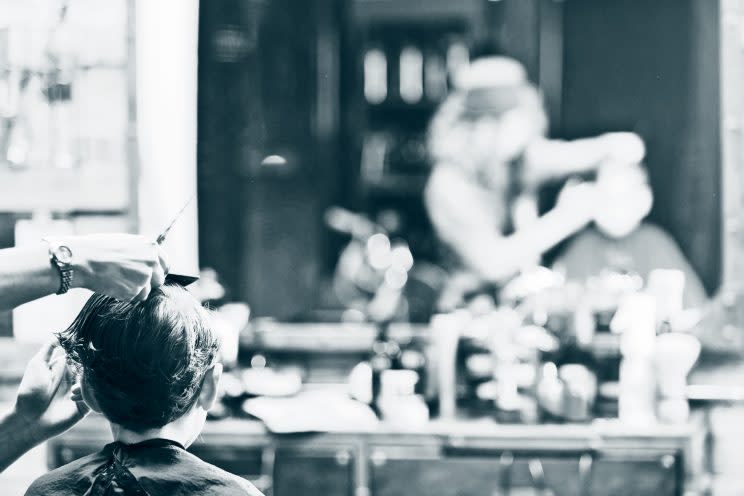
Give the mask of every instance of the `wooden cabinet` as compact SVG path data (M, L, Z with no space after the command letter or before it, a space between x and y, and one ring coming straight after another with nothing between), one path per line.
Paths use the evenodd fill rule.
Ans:
M656 496L681 494L683 486L683 470L680 458L673 453L641 452L619 456L608 454L568 454L559 452L534 454L527 453L515 454L507 452L476 456L456 457L427 456L413 452L405 454L393 448L373 450L370 460L370 487L374 496L423 496L433 494L444 496L462 496L539 494L609 496Z
M642 453L633 457L600 459L594 465L591 475L590 490L587 494L602 496L654 496L682 494L682 471L681 460L672 454L662 454L646 455Z
M682 494L685 474L681 454L675 451L638 450L631 453L567 453L559 451L528 453L495 452L464 456L444 456L436 444L425 442L418 446L368 446L364 457L360 459L358 445L295 444L291 442L280 441L273 445L241 447L199 443L189 450L208 462L251 481L269 496L291 496L300 493L330 496L353 496L360 488L369 488L371 496L464 496L542 494L591 496L672 496ZM54 468L96 451L90 442L52 442L49 454L49 466Z
M403 459L391 459L383 461L372 462L371 479L372 494L376 496L423 496L433 494L444 496L476 496L496 494L520 494L520 490L547 488L558 494L579 494L579 459L565 459L558 457L532 458L512 458L508 456L502 457L438 458L434 459L419 458Z
M304 449L280 448L276 450L273 475L273 496L291 496L299 493L329 496L353 496L355 486L355 456L351 449L343 447L338 448Z
M374 429L308 434L271 435L261 423L242 419L226 419L207 423L198 441L188 449L204 460L253 482L267 496L290 496L298 494L315 494L327 496L499 496L527 494L585 496L678 496L686 489L694 489L702 470L703 423L696 420L684 425L662 425L640 428L605 422L577 425L507 425L475 420L449 423L434 421L415 427L404 428L382 423ZM49 468L55 468L98 450L112 439L99 415L91 415L71 430L49 442Z

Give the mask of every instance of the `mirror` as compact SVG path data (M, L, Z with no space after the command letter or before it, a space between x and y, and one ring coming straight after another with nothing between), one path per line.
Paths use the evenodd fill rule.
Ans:
M399 1L394 8L360 0L316 1L290 10L288 0L216 6L201 3L199 138L200 252L204 266L214 267L234 297L249 300L256 316L273 316L280 320L331 318L317 309L329 307L334 268L349 239L327 224L326 211L339 205L380 225L387 223L407 242L417 261L436 257L436 242L420 197L428 172L424 147L426 126L440 100L449 65L484 40L492 40L503 52L519 60L542 91L550 121L550 136L569 139L620 130L633 131L644 137L648 151L646 163L655 198L649 219L673 238L702 281L708 294L720 302L719 320L744 323L744 314L736 310L744 268L738 232L742 199L738 127L742 110L737 88L741 87L740 7L734 2L658 1L651 5L583 0L429 2ZM267 173L261 162L267 156L293 157L283 173ZM660 20L678 29L655 29Z

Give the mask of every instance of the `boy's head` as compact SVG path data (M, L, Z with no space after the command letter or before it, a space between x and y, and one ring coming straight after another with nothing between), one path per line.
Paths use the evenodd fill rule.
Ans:
M653 200L653 192L649 184L647 172L642 164L605 162L599 169L596 182L599 195L603 200L602 205L598 206L595 215L595 223L599 230L608 237L618 239L627 236L636 230L651 211Z
M146 302L123 302L96 293L90 298L70 327L58 336L60 343L73 363L79 367L84 398L91 408L102 413L110 422L130 431L141 432L160 428L183 417L193 416L195 421L189 424L201 429L208 410L214 401L221 368L217 362L218 340L211 327L210 315L190 293L181 286L162 286L152 292Z

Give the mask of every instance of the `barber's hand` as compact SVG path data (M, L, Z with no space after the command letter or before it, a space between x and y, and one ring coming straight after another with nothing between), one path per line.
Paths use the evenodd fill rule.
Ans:
M601 138L607 147L607 160L614 162L630 164L638 164L644 159L646 151L644 142L637 134L630 132L611 132L603 135Z
M74 384L75 376L67 365L65 353L54 341L44 346L29 362L18 390L14 413L23 420L35 442L40 442L62 433L79 421L90 411L83 401L79 386Z
M588 222L593 220L599 199L596 184L589 182L582 182L573 180L569 180L562 189L559 195L556 208L569 215L578 219L582 219Z
M122 301L137 300L145 300L152 289L161 286L164 282L168 269L165 253L154 241L138 235L124 234L94 234L96 235L72 236L63 239L63 244L69 246L73 254L74 277L72 283L73 287L83 287L98 293L106 294Z

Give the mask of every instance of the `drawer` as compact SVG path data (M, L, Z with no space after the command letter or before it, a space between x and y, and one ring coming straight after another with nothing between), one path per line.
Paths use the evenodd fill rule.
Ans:
M527 494L535 494L535 489L542 488L552 490L555 495L575 495L580 493L579 458L541 457L537 458L487 457L428 458L414 459L386 458L382 451L373 452L370 470L372 495L377 496L429 496L433 494L440 496L477 496L509 493L515 495L527 490Z
M683 467L679 458L670 454L651 457L647 459L600 459L595 462L591 474L591 495L602 496L674 496L682 493L682 485L684 481Z
M352 449L343 448L328 450L309 450L277 449L275 457L273 484L273 496L292 496L300 494L332 496L352 496L354 491L354 477L355 457Z
M420 456L393 448L372 449L370 460L371 489L374 496L427 496L433 494L441 496L464 496L538 494L602 496L674 496L682 493L684 477L681 458L672 454L653 454L637 453L612 456L550 453L509 455L496 453L473 456Z

